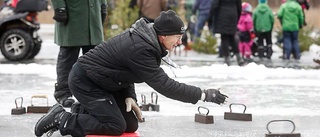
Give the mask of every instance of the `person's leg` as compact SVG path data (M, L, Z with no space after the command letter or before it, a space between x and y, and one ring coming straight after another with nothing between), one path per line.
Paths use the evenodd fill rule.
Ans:
M196 38L200 38L203 28L207 20L208 16L207 14L200 14L199 13L198 18L196 22L195 30L194 34L195 38L194 40L196 40Z
M257 32L258 41L257 39L258 46L258 50L257 48L258 54L258 56L261 60L264 56L264 40L265 38L262 32L258 33Z
M249 42L242 43L245 45L243 45L244 47L243 46L244 50L244 58L250 59L251 53L252 55L251 48L253 42L251 41Z
M124 100L118 100L110 93L101 88L95 84L90 80L79 66L75 65L70 73L69 82L69 86L73 94L77 99L83 108L88 114L73 113L70 118L69 118L65 127L60 127L60 132L62 135L83 136L88 134L105 135L120 135L127 130L127 125L126 120L123 116L121 111L125 109L125 105L121 104L119 106L118 102L124 102ZM132 111L128 113L133 113ZM121 107L121 109L118 108Z
M272 53L273 55L272 42L272 32L270 31L271 32L266 32L265 35L267 46L267 48L266 53L267 51L266 57L269 59L271 59Z
M302 9L303 14L304 18L304 24L302 25L307 26L305 13L304 9Z
M294 31L293 33L292 31L292 45L294 57L296 60L299 60L301 56L299 44L298 35L299 32L298 31Z
M194 23L190 21L188 23L188 28L187 29L190 35L190 41L193 42L194 40L194 35L195 27L195 23Z
M239 44L238 49L239 47L239 51L242 57L246 56L245 55L245 42L241 42L240 40Z
M229 45L230 47L231 45L232 52L235 54L239 54L239 46L238 48L239 41L235 35L233 34L229 34L231 35L227 35L227 38L229 42L228 41Z
M229 35L227 35L227 40L228 40L233 52L236 57L238 65L242 66L245 63L243 59L240 55L239 53L238 40L236 40L236 36L233 34Z
M127 112L126 109L125 98L126 100L125 96L124 96L120 94L116 94L118 93L122 93L127 91L120 91L118 92L114 94L113 94L119 108L126 122L127 128L126 126L126 130L125 132L133 133L134 132L138 129L138 120L133 112L134 111ZM128 89L124 89L122 90L126 90Z
M292 50L291 36L291 32L287 31L285 31L283 32L284 44L284 52L285 50L284 55L284 59L289 60L290 58L290 57Z
M69 73L71 69L73 64L75 63L78 58L80 49L80 47L65 47L61 46L59 52L57 60L56 72L57 74L57 82L55 85L55 87L54 96L58 103L62 104L65 107L71 107L71 106L74 102L74 100L70 98L72 95L68 86L68 79Z
M229 44L230 46L229 42L229 38L228 35L224 34L221 34L221 43L220 47L221 45L221 50L223 54L224 59L224 63L226 63L229 67L230 63L230 55Z

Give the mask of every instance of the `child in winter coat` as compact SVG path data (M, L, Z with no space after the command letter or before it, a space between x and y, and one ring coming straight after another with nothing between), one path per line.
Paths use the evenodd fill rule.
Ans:
M274 23L274 18L273 13L269 6L267 4L267 0L259 0L259 4L258 5L255 9L253 13L253 17L254 29L258 38L258 55L260 59L264 57L266 57L270 60L273 52L272 47L272 31ZM265 40L267 45L264 45L264 40Z
M294 0L286 0L288 1L281 5L278 11L278 19L279 19L282 26L283 35L284 43L284 51L285 53L284 58L285 60L289 60L291 55L292 52L293 54L294 58L297 62L300 58L300 54L301 55L300 51L298 35L299 35L299 30L302 26L303 24L304 18L301 6Z
M239 20L237 25L239 38L239 50L242 55L243 58L248 61L252 61L252 59L250 57L252 53L251 48L251 47L253 43L253 39L254 35L253 30L252 9L252 7L249 3L245 2L243 2L242 5L242 12Z

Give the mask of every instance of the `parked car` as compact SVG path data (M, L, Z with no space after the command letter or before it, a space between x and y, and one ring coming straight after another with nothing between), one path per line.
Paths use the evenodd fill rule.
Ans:
M16 1L14 5L5 3L2 7L0 13L0 48L1 52L6 59L10 61L20 61L24 60L33 59L39 52L41 48L42 40L38 33L39 28L40 30L40 25L37 20L38 12L45 11L43 10L48 10L48 0L11 0Z

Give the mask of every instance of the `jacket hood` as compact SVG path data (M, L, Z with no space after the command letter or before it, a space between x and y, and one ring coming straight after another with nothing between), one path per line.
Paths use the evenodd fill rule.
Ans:
M267 3L267 0L259 0L259 3Z
M161 54L163 56L165 56L167 53L165 49L163 48L162 47L159 43L156 32L155 33L154 26L153 28L154 23L146 23L145 19L141 18L138 20L133 24L132 25L129 31L131 32L129 33L135 33L137 34L148 43L158 50Z
M268 4L259 4L257 8L257 11L261 13L266 13L269 9L267 5Z
M287 4L286 2L287 5L286 6L288 10L288 11L292 12L296 12L299 11L300 5L299 6L295 6L299 4L298 3L297 4L295 0L287 0Z

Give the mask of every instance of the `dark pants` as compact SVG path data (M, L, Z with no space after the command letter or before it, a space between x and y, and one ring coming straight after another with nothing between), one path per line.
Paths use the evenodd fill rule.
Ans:
M90 50L91 49L95 47L96 46L84 46L70 47L66 47L60 46L60 48L58 56L56 69L57 77L57 82L55 91L54 96L56 99L68 97L72 96L68 86L68 79L69 73L72 67L72 66L77 60L79 56L80 49L82 49L82 54L84 54Z
M67 122L66 128L59 129L62 135L83 136L88 134L105 135L119 135L125 132L135 132L138 127L138 121L133 111L127 112L126 111L125 97L121 96L120 95L121 90L116 92L112 94L93 83L86 75L79 65L76 63L73 67L70 73L69 78L69 86L71 91L75 97L88 114L79 114L73 113Z
M258 32L256 33L258 38L258 42L257 40L258 46L258 54L260 58L264 57L265 56L270 59L273 53L272 46L272 35L271 31L267 32ZM267 45L263 44L266 43Z
M221 46L222 52L224 57L230 56L230 52L229 45L232 49L232 52L235 54L239 53L238 44L238 42L237 42L234 34L221 34Z
M264 44L265 41L267 45L272 45L272 40L271 31L267 32L258 32L256 33L258 38L258 41L257 42L259 46L261 45L265 45Z

